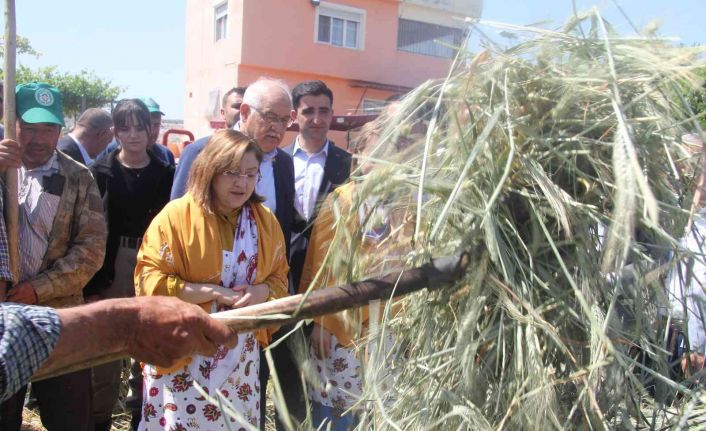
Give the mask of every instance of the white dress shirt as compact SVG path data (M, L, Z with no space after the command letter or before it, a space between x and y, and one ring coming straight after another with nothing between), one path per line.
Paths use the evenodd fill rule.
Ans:
M274 174L273 160L276 155L277 151L276 149L269 153L264 153L262 162L260 165L260 171L261 177L256 186L256 193L266 199L265 200L264 205L274 213L276 212L276 192Z
M19 221L20 281L23 281L37 274L40 268L47 250L49 239L61 196L45 192L43 186L44 177L59 173L59 167L56 152L45 164L33 169L26 169L23 165L18 169L19 189Z
M299 136L297 136L292 153L294 167L295 187L295 194L294 205L296 210L305 220L310 221L314 211L323 177L327 157L330 143L327 140L321 150L312 154L308 154L303 150L299 144Z
M86 166L90 166L94 163L94 159L90 157L87 151L75 136L73 133L70 133L66 136L69 136L77 145L85 162Z

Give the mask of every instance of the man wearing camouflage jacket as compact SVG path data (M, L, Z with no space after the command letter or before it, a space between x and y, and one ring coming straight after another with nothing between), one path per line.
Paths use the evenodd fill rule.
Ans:
M61 95L57 89L41 82L19 85L16 91L17 121L17 141L0 140L0 168L18 167L20 281L8 290L7 301L61 308L83 304L82 289L102 264L105 252L106 226L102 210L102 202L95 182L89 170L56 149L63 122ZM42 421L47 430L90 430L91 398L91 371L88 369L33 384L39 406ZM0 430L20 430L22 409L26 386L0 406Z

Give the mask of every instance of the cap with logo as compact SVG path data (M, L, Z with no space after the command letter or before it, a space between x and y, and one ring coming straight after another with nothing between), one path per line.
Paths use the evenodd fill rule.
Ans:
M17 114L25 123L49 123L64 126L64 118L62 106L62 96L58 89L46 83L34 82L19 85L16 88L16 108Z
M147 107L150 113L150 114L157 113L163 116L165 115L160 109L160 105L153 99L149 97L141 97L140 99Z

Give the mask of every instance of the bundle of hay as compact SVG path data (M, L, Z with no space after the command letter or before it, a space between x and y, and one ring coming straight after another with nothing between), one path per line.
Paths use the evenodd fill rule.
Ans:
M366 365L360 429L604 429L657 423L678 396L691 401L689 389L674 380L665 341L667 297L663 282L673 264L669 258L689 220L694 182L699 170L699 156L680 140L683 135L699 128L682 96L684 85L697 88L700 84L694 73L703 49L678 47L648 36L619 37L596 11L572 19L560 32L518 27L521 42L506 50L488 42L489 50L474 58L461 49L447 80L425 84L406 97L384 126L372 156L378 166L359 185L352 209L340 215L343 227L347 218L360 217L363 204L377 201L407 210L407 221L412 224L406 258L409 265L462 250L475 250L467 275L458 285L439 291L419 293L404 299L404 312L384 318L379 329L396 334L397 348L376 354ZM327 262L340 280L364 277L372 256L351 255L350 247L332 246ZM395 391L383 391L381 382L392 371ZM384 259L388 246L378 249L377 260Z

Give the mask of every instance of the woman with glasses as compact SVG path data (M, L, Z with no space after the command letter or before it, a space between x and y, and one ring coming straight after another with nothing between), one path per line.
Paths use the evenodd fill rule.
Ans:
M192 165L186 195L169 203L153 221L145 235L139 255L135 278L138 295L174 295L187 302L198 304L210 312L248 306L285 296L287 292L287 265L283 235L275 216L262 205L262 198L255 193L262 153L257 142L236 131L223 129L212 136ZM259 349L268 345L273 329L238 334L235 347L220 346L213 356L192 356L167 369L148 365L143 367L144 385L143 417L138 430L240 429L246 422L258 428L260 422ZM220 408L220 403L238 412L235 418ZM205 397L196 389L200 386L210 397Z
M108 235L104 265L89 284L93 291L98 291L101 298L135 297L134 276L137 253L143 235L153 218L168 202L174 171L171 167L163 162L148 150L151 123L149 110L140 99L125 99L118 102L112 113L115 135L120 147L115 151L103 155L90 166L104 202L104 209L108 223ZM93 418L95 430L110 430L112 411L118 398L121 380L122 360L111 363L93 369Z

